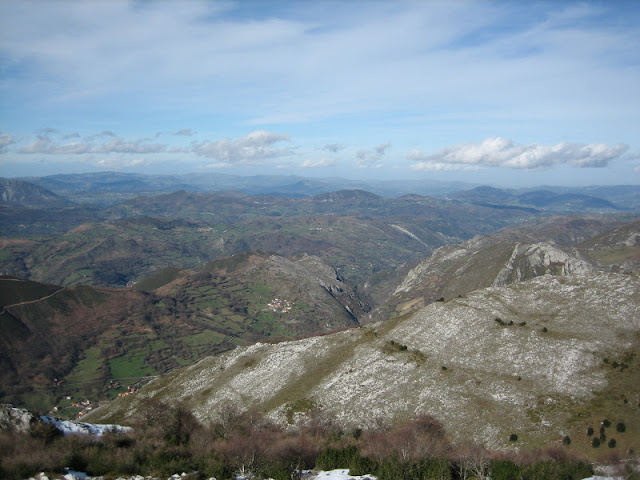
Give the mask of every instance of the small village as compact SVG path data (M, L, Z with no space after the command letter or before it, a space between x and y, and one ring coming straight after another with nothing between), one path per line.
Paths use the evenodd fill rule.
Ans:
M57 405L53 407L49 413L53 415L60 414L65 410L71 408L80 410L72 415L73 419L79 419L101 404L98 402L94 402L88 399L73 401L73 395L65 395L62 401L62 405ZM124 397L133 394L138 390L137 386L133 386L127 385L127 391L117 393L117 397ZM117 389L121 388L120 382L112 381L109 389Z
M291 301L287 300L283 300L275 298L266 306L274 312L278 313L285 313L289 312L295 303Z

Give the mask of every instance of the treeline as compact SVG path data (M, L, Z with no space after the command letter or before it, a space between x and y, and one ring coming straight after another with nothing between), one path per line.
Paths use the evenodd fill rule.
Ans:
M246 478L300 479L301 470L349 468L352 475L372 474L383 480L412 480L417 479L452 480L578 480L592 476L592 469L564 447L556 447L533 452L519 453L490 451L478 446L453 446L447 438L441 424L429 415L421 415L394 426L380 425L374 428L345 431L323 412L314 411L294 429L286 429L255 413L238 411L232 406L225 407L218 421L205 426L182 406L171 407L154 401L148 401L132 432L127 434L108 433L100 438L80 435L62 435L50 424L34 424L30 433L0 432L0 479L25 479L39 472L62 472L65 467L108 479L137 474L167 477L175 473L197 471L196 478L231 479L243 474Z

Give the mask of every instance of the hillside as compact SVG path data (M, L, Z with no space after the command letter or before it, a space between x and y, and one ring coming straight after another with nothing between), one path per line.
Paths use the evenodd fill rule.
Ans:
M501 286L531 279L541 275L566 275L574 273L589 273L595 268L574 248L541 242L535 243L507 242L501 234L494 236L479 236L463 244L445 246L440 248L409 271L384 304L372 317L382 319L388 315L400 315L437 300L454 298L475 290L492 286Z
M241 317L246 328L261 336L281 336L304 335L355 325L368 307L357 295L352 287L341 279L335 270L318 258L306 255L289 258L262 252L251 252L213 261L196 270L163 271L134 286L137 290L151 289L160 296L174 299L189 308L194 308L194 319L210 323L212 318L223 318L230 322Z
M12 402L48 411L63 395L82 396L96 399L103 395L111 396L126 391L125 385L138 383L146 377L164 373L179 366L189 364L204 356L219 353L269 337L280 338L318 333L356 325L366 306L346 283L336 277L336 272L316 258L306 256L291 260L268 254L245 254L235 258L220 260L197 271L177 270L162 272L141 283L138 291L80 286L64 288L8 277L0 277L0 290L7 298L0 314L0 402ZM155 293L142 291L146 286L155 285Z
M640 271L640 221L636 221L622 226L611 231L606 232L584 241L579 244L580 249L599 266L615 271L632 272L636 272Z
M138 414L145 397L172 403L182 402L201 419L215 418L226 404L261 410L287 423L315 408L327 409L346 425L368 425L380 418L401 418L419 412L431 414L443 422L447 431L458 443L468 439L496 448L555 444L568 435L574 448L590 451L591 438L584 433L589 426L597 429L602 418L626 424L626 433L605 430L604 435L616 438L620 451L639 447L640 367L638 356L640 320L640 280L634 276L602 273L589 275L547 276L503 287L489 287L449 301L433 303L412 314L381 323L330 335L272 345L260 343L217 357L210 357L192 366L157 379L135 395L111 403L91 414L92 421L123 422ZM508 439L514 434L519 438L515 444Z

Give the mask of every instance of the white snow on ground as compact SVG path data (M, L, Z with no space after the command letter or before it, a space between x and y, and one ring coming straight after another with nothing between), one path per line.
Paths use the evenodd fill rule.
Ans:
M625 477L619 476L610 477L600 476L593 476L582 480L624 480Z
M77 422L57 419L53 417L45 416L40 416L41 420L46 423L55 425L54 426L59 430L65 434L90 434L100 436L108 432L113 432L122 433L131 431L131 428L118 425L106 424L92 424L81 422Z
M315 477L312 477L312 480L361 480L365 479L378 480L374 477L369 475L361 476L349 476L349 469L335 469L337 470L325 471L321 471L316 473Z

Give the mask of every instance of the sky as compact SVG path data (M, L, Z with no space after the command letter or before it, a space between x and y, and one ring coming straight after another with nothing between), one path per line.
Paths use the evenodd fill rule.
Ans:
M640 184L640 1L537 2L505 1L303 1L270 0L242 1L0 0L0 176L8 177L106 171L164 174L201 172L245 175L266 174L369 179L462 181L500 186Z

